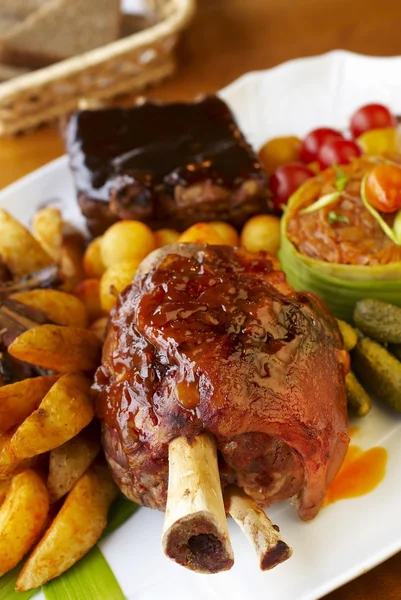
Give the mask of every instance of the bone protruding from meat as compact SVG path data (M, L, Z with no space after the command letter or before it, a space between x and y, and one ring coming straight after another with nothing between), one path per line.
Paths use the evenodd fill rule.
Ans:
M292 550L282 538L279 532L264 512L253 499L236 486L231 486L225 490L224 496L227 511L238 525L246 536L257 553L261 570L269 570L292 556Z
M174 439L169 445L169 470L168 493L162 543L164 551L169 558L191 570L203 573L215 573L230 569L234 563L234 559L229 536L218 467L216 443L212 436L205 433L197 436L191 440L181 437Z

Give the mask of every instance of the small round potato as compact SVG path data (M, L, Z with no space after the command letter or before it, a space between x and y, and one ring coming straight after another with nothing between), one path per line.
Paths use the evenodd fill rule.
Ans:
M166 245L173 244L177 242L179 237L180 237L180 233L172 229L161 229L154 232L154 236L156 245L156 249Z
M89 279L86 279L76 285L74 292L74 295L78 297L84 305L85 305L89 323L91 323L104 315L104 311L102 309L100 299L100 283L98 279L93 278Z
M225 222L221 221L214 221L209 224L217 233L222 239L225 244L235 246L239 246L239 237L237 232L233 226Z
M138 221L120 221L109 228L102 237L101 248L101 258L106 268L108 268L118 263L133 259L143 260L151 251L155 249L155 241L153 233L149 227L143 223Z
M106 268L102 260L101 255L101 251L102 237L98 237L93 240L87 247L83 259L83 264L85 272L88 278L95 278L100 279Z
M280 247L281 240L280 233L280 218L270 215L258 215L249 219L242 230L240 239L241 243L247 250L256 252L262 250L268 252L274 256L276 256Z
M142 260L138 258L134 258L116 264L108 268L103 275L100 282L100 293L101 305L104 311L110 312L116 303L118 294L127 286L130 284L137 269Z
M193 225L183 232L179 238L177 242L190 243L213 244L217 245L221 245L225 243L221 236L217 232L209 223L200 222Z

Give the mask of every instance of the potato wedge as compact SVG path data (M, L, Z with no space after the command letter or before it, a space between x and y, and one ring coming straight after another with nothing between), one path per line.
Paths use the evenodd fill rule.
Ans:
M99 365L101 350L101 343L94 333L86 329L46 324L27 330L15 339L8 348L8 353L20 360L48 369L63 373L78 371L93 371Z
M54 261L25 227L4 210L0 208L0 256L3 262L15 278L30 274L49 265Z
M42 530L49 510L49 502L47 489L41 478L33 470L26 470L13 478L5 499L0 509L0 576L15 567L27 552L35 541Z
M17 459L12 451L10 442L14 432L9 432L5 434L0 434L0 482L8 479L21 472L34 467L39 463L39 465L43 457L39 456L23 460Z
M62 233L63 225L61 213L59 209L52 207L46 207L36 212L32 220L32 228L33 234L43 248L56 263L60 263L62 242L63 240Z
M94 546L100 537L106 525L108 509L118 493L117 488L106 465L97 465L90 468L79 480L72 489L55 519L26 562L15 585L17 591L25 591L35 588L60 575L72 566Z
M99 339L102 343L104 343L106 335L109 318L107 317L103 317L99 319L98 319L91 324L90 329Z
M14 293L10 298L20 302L26 305L40 310L48 316L50 321L60 325L72 326L86 328L88 321L85 305L74 295L56 290L48 289L35 289L30 291Z
M7 479L7 480L0 481L0 508L3 503L5 499L7 493L11 485L11 479Z
M64 237L61 250L60 271L64 281L61 287L64 291L70 292L74 289L78 282L85 279L85 272L83 266L84 245L85 246L83 237L78 232L72 232Z
M18 459L29 458L48 451L59 446L72 438L91 422L94 416L93 404L90 395L90 380L79 373L71 373L62 376L53 386L43 399L39 406L22 424L15 432L10 441L11 454Z
M23 422L33 411L37 409L46 394L58 379L59 375L54 376L44 376L27 379L11 384L0 387L0 433L6 432L13 427Z
M100 283L99 279L91 278L93 279L86 279L77 284L74 290L74 293L77 297L85 306L89 322L91 323L97 319L104 316L105 312L102 308L100 298Z
M88 278L96 278L99 280L106 268L102 260L101 255L101 248L102 238L97 236L87 247L83 259L83 266L86 274Z
M47 484L50 497L52 503L67 494L92 463L100 449L100 431L88 428L62 445L50 451L49 472Z

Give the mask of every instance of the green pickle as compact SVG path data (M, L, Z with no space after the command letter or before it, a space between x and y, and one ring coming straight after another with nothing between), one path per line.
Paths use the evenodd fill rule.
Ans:
M368 298L360 301L356 305L354 312L354 322L358 329L367 336L379 342L384 343L401 344L401 308L380 300Z
M372 403L370 397L365 390L352 371L350 371L346 376L346 389L348 406L354 414L355 414L359 417L365 416L370 411Z
M352 365L354 370L363 384L375 394L378 398L397 411L401 413L401 362L380 344L368 338L362 338L358 342L353 352L352 361Z
M346 322L340 319L336 319L343 339L344 344L344 348L349 352L356 346L358 339L358 335L355 329L350 325Z

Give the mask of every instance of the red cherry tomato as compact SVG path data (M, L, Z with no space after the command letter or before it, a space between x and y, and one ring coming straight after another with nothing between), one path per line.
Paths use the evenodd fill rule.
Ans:
M322 169L332 166L334 164L340 165L350 163L353 158L358 157L362 155L362 150L354 141L342 139L334 139L324 144L320 149L318 155L318 161Z
M304 165L300 163L291 163L278 167L271 177L270 180L270 189L273 195L273 203L275 208L278 212L282 212L282 205L285 205L290 197L298 188L298 187L308 179L314 176L314 173Z
M391 164L384 163L374 167L368 176L366 183L366 196L369 203L377 210L386 213L392 213L401 209L401 167Z
M328 128L319 128L310 132L305 138L302 143L300 154L301 160L306 163L310 163L317 160L318 153L322 145L331 140L336 139L342 139L343 137L340 131Z
M350 129L353 137L356 138L365 132L373 129L393 127L396 127L397 121L394 115L390 112L388 108L380 104L369 104L358 109L351 118L350 125Z

